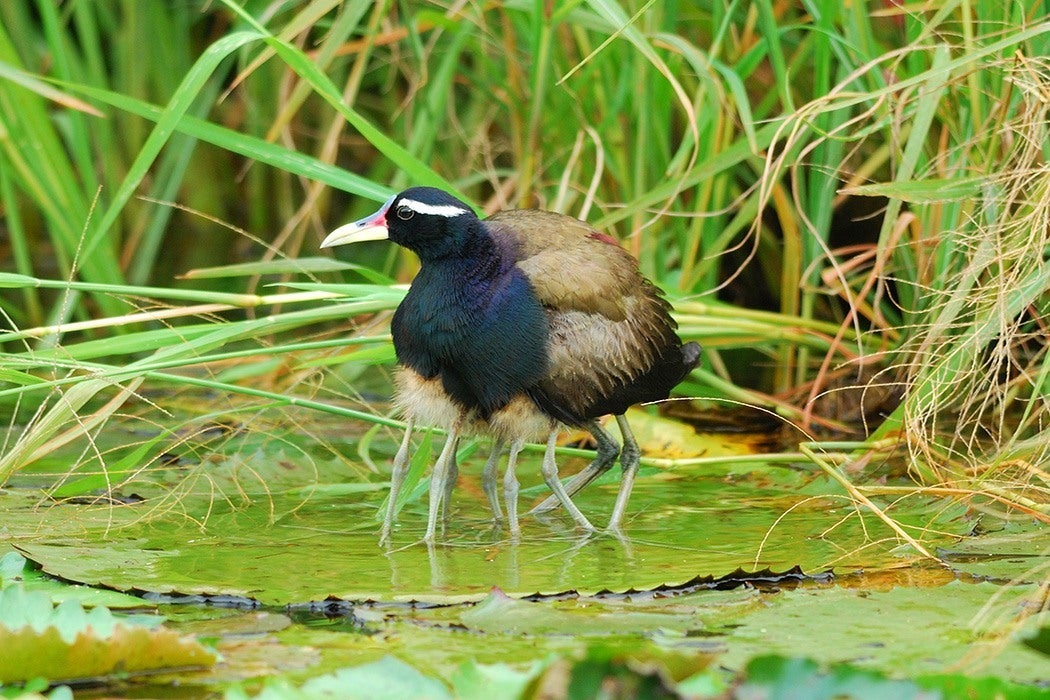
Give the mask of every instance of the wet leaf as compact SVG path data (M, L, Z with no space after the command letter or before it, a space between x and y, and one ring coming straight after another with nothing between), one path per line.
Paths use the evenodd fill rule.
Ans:
M126 624L115 619L106 608L98 607L86 613L75 600L66 601L53 609L48 595L41 592L28 593L19 586L10 586L0 592L0 650L0 683L12 683L39 677L60 681L93 679L115 673L132 674L169 668L190 668L211 666L215 661L215 655L193 640L166 629L156 629Z
M507 664L479 664L473 660L464 662L454 674L452 680L456 698L460 700L488 700L492 698L505 698L509 700L526 697L532 697L535 693L526 693L537 681L550 663L549 659L545 661L535 661L522 670Z
M1039 687L1014 683L999 678L989 677L974 678L964 675L921 676L914 681L921 687L941 692L945 698L963 698L969 700L1050 700L1050 688L1045 687L1045 682Z
M748 664L746 671L746 681L736 689L735 697L741 700L764 700L774 698L805 698L809 700L833 700L839 698L849 698L853 700L884 700L889 697L913 700L936 700L940 697L939 693L923 689L911 681L891 680L877 673L846 666L836 666L823 672L814 661L803 658L788 658L776 656L762 656L756 658Z
M421 700L442 700L453 697L444 684L437 680L426 676L413 667L392 656L386 656L378 661L345 669L309 680L300 688L307 698L344 698L348 700L400 700L405 697Z
M309 696L294 686L289 681L282 679L270 679L258 693L250 694L243 688L239 686L234 686L227 689L224 696L225 700L246 700L250 698L256 700L313 700Z
M678 690L681 695L690 698L704 698L725 696L729 687L724 673L719 670L708 669L683 680L678 686Z
M266 678L281 674L301 672L318 667L322 661L321 652L315 648L283 643L270 635L246 637L239 637L231 635L216 642L216 648L224 661L207 675L207 679L215 684L254 678Z
M623 610L594 608L581 602L571 610L510 598L496 588L480 603L464 612L460 617L462 623L470 628L490 633L518 634L607 635L612 629L621 634L664 628L689 629L703 626L696 615L681 609L662 612L627 611Z
M27 562L26 558L17 552L9 551L0 558L0 584L6 586L16 581L21 581Z
M0 558L0 586L5 588L16 583L24 585L26 591L41 591L47 593L53 603L60 603L66 600L75 600L85 606L105 606L112 609L146 608L151 606L140 597L121 593L116 591L66 583L44 575L36 568L30 565L23 555L15 551L9 551Z
M1039 629L1034 635L1023 640L1023 643L1028 647L1046 656L1050 656L1050 627L1044 626Z
M1050 552L1047 548L1047 532L1045 526L1034 522L1009 522L1001 523L989 518L992 524L1000 527L984 534L969 536L939 549L938 553L955 570L978 576L1007 581L1013 580L1035 582L1045 579L1047 569L1050 565Z
M767 605L742 616L708 620L710 630L725 633L729 648L719 663L731 668L743 668L751 657L770 652L789 657L804 649L806 656L819 663L847 663L893 670L895 674L915 675L941 672L961 663L975 672L994 673L1018 681L1034 682L1047 678L1045 659L1016 641L1004 646L993 638L986 641L972 623L994 595L1004 615L1013 615L1017 605L1033 591L1032 585L1005 589L990 583L953 582L933 588L896 587L886 591L836 587L785 591L767 600ZM1027 627L1035 628L1033 619Z

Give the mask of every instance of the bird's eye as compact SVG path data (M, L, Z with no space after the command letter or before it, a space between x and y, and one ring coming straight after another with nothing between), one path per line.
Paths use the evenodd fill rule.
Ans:
M402 220L407 220L411 219L414 215L414 211L406 206L402 205L402 206L397 207L396 212L397 217Z

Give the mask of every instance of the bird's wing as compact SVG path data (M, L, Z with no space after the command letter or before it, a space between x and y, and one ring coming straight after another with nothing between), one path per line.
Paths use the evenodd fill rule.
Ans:
M612 320L624 320L627 310L623 300L642 279L637 270L637 261L610 237L596 231L583 222L568 216L537 210L518 210L495 214L485 221L491 231L513 245L517 266L524 272L541 303L547 308L598 313Z
M540 406L566 423L576 423L609 412L622 412L620 396L638 379L681 356L675 321L669 316L670 307L658 289L640 274L637 261L609 237L570 217L541 211L517 211L498 214L486 220L493 235L513 245L518 267L524 272L542 305L549 311L548 372L532 395ZM628 391L634 402L666 398L669 387L656 386Z

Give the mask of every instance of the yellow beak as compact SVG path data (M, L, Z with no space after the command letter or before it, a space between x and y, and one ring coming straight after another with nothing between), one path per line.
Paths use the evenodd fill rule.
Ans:
M386 221L386 213L396 195L389 198L378 211L357 221L339 227L330 233L321 243L319 247L324 248L353 243L375 240L384 240L388 238L389 233Z

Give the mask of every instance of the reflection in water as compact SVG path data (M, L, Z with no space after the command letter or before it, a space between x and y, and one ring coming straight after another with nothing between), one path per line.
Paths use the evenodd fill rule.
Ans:
M540 543L510 538L495 541L487 547L450 543L425 543L421 541L397 551L420 553L425 549L429 565L431 594L454 595L463 592L464 577L458 574L463 563L483 554L486 563L499 564L498 575L492 576L493 569L485 568L479 578L471 582L486 591L495 586L506 592L550 593L582 587L581 571L588 572L587 579L605 572L629 571L636 564L630 540L621 533L575 533L569 537L545 538ZM387 551L391 567L391 585L396 590L400 588L397 558ZM529 573L538 569L558 572L542 582ZM522 586L523 579L534 588L525 591Z
M589 582L619 578L620 573L634 570L636 562L631 540L620 532L590 532L569 531L568 535L516 539L508 537L500 538L498 530L488 530L489 542L454 540L432 543L421 540L399 547L386 546L382 552L390 570L390 587L395 594L408 594L420 599L435 597L468 598L486 594L494 587L516 594L553 593L569 590L599 590L607 586L597 586ZM429 572L428 585L421 589L418 575L423 569ZM426 552L425 566L421 558Z

